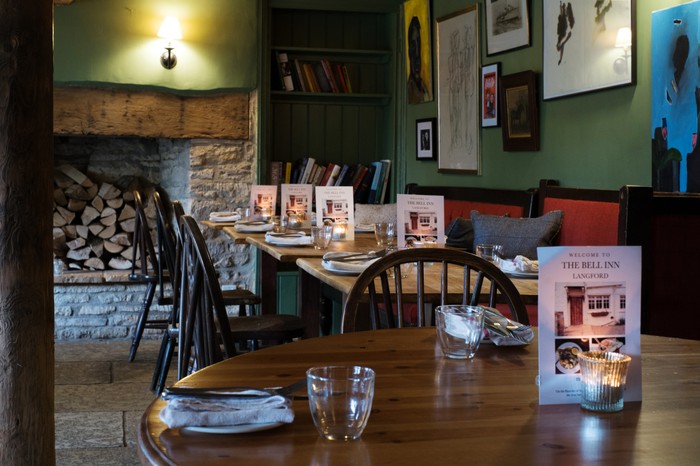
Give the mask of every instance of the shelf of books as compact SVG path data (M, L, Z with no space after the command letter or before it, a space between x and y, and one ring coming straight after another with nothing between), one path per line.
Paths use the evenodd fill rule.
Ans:
M389 194L387 189L391 165L391 161L387 159L374 161L367 164L360 163L351 165L330 162L326 163L320 162L311 157L304 157L294 162L276 161L271 162L269 178L271 184L275 185L288 184L310 184L314 186L352 186L354 202L360 204L379 204L388 202Z

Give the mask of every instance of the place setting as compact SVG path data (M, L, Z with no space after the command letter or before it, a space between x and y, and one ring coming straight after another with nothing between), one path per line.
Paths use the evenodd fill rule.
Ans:
M383 249L378 251L360 252L329 252L325 254L322 259L322 265L324 269L337 274L346 275L358 275L364 271L369 266L387 253L387 249Z
M265 235L265 241L270 244L277 246L308 246L313 244L313 240L311 235L307 235L303 230L293 231L289 230L282 232L268 231Z
M499 244L478 244L475 249L476 255L489 261L498 266L501 271L515 278L525 278L538 279L539 267L537 260L530 259L522 255L516 255L512 260L503 255L503 246Z

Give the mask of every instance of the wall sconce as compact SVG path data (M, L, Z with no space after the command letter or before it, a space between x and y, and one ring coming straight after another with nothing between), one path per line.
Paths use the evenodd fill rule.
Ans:
M159 37L167 40L167 44L165 48L166 51L160 56L161 65L167 69L171 69L175 67L177 63L177 58L173 51L172 41L182 39L182 34L178 19L173 16L166 16L162 23L157 35Z
M624 53L622 57L616 59L613 65L614 70L619 74L623 74L628 72L628 60L630 56L630 51L632 44L632 35L631 28L627 27L623 27L618 30L615 43L615 47L622 48Z

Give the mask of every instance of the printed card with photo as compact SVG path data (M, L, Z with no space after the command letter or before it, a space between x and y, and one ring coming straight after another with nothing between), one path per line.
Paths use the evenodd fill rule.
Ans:
M397 244L399 248L412 247L430 247L444 244L446 240L445 236L444 211L444 197L431 195L417 195L397 194L397 233L398 239Z
M284 218L288 226L293 227L310 228L312 221L312 185L308 184L281 184L281 214ZM291 214L298 224L293 226L289 221Z
M252 185L249 203L250 212L255 215L260 215L264 217L269 217L273 215L276 209L277 193L278 189L276 185Z
M325 223L334 223L334 240L354 240L354 213L353 190L353 186L318 186L315 188L316 210L316 224L321 225Z

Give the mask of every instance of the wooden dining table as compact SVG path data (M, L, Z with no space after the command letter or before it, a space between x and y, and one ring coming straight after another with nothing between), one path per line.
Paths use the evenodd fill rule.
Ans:
M643 402L627 402L621 412L604 414L585 411L577 404L539 406L536 379L538 372L537 340L526 346L499 347L483 342L473 360L447 360L440 352L434 328L410 328L360 332L309 339L241 355L201 370L177 382L178 386L217 387L229 386L280 387L304 378L307 368L323 365L364 365L376 371L374 402L368 424L360 440L346 442L321 439L314 427L303 388L293 402L295 421L270 430L236 434L207 434L168 428L158 417L166 401L156 399L143 414L138 431L138 452L143 464L196 465L262 464L267 465L320 465L505 464L650 464L697 464L700 453L700 341L642 335Z

